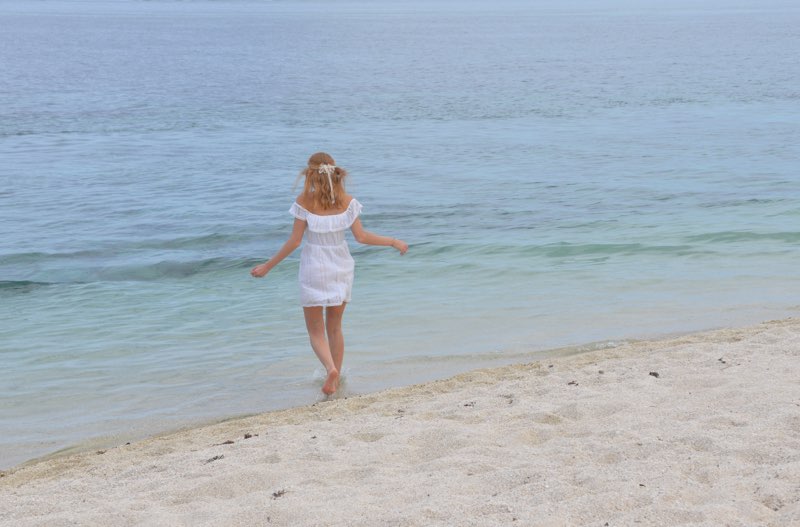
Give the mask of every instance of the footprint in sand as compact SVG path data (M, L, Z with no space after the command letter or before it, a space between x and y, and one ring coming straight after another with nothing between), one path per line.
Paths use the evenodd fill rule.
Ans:
M540 414L536 414L533 418L533 421L542 424L556 425L562 423L562 418L557 415L550 413L544 413Z
M517 437L522 443L535 446L540 445L550 440L552 434L549 432L541 430L527 430L517 435Z
M377 433L357 433L350 436L356 439L365 442L375 442L379 440L385 436L385 434Z

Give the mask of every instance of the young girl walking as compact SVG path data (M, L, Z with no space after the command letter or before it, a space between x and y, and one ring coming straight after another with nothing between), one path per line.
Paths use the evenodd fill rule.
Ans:
M307 330L313 350L327 371L327 375L322 390L327 396L337 391L344 353L344 342L341 325L346 304L350 302L354 273L354 262L345 239L345 232L349 227L358 243L392 247L405 254L409 246L400 239L382 236L366 231L358 217L363 206L345 191L344 181L348 173L336 164L333 158L325 152L318 152L309 157L308 165L300 174L305 177L304 190L288 210L295 218L292 232L283 246L270 260L251 269L251 276L261 278L301 245L305 233L306 241L301 253L299 275L301 298Z

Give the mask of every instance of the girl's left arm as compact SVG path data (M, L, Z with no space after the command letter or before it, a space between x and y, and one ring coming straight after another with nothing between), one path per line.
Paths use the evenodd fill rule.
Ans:
M401 255L405 254L408 249L408 244L402 240L385 236L375 234L364 229L359 217L354 222L351 227L351 229L357 242L368 245L385 246L390 246L399 251Z
M286 257L299 247L302 242L303 235L307 225L306 221L295 218L293 226L293 230L288 239L280 250L270 259L266 262L255 267L251 271L252 276L258 278L263 277Z

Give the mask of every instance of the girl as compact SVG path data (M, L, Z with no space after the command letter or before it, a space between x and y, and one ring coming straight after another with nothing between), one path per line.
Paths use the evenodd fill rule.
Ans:
M308 166L299 174L305 177L304 189L288 211L295 217L292 233L285 244L271 259L251 269L251 275L260 279L299 246L307 230L306 241L301 253L299 276L301 296L307 330L313 350L327 371L327 376L321 391L327 395L333 394L337 388L343 360L344 346L341 324L346 303L350 301L354 272L354 262L345 239L345 231L349 228L358 242L369 245L390 246L405 254L408 248L407 244L399 239L376 235L364 229L358 217L362 208L361 203L345 192L344 183L347 172L336 165L334 159L326 153L320 152L309 157Z

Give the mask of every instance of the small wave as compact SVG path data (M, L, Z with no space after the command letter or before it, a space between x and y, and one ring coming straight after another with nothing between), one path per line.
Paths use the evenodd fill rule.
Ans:
M59 278L53 282L25 281L0 281L0 291L15 292L27 292L43 286L70 284L83 284L99 282L141 281L148 282L166 279L183 279L206 273L211 273L237 269L246 269L264 260L244 259L233 259L221 257L188 261L163 261L149 264L145 263L132 265L68 267L56 271L52 270L47 272Z
M262 241L269 238L270 233L248 234L227 234L213 233L204 235L159 239L151 239L106 245L93 249L59 252L36 252L14 253L0 256L0 265L24 265L59 259L74 260L93 258L97 259L148 250L179 250L201 249L205 251L250 242Z
M709 243L728 243L741 242L764 241L777 241L794 244L800 242L800 232L783 232L761 233L746 231L722 231L720 232L706 233L698 235L689 236L685 238L687 241Z
M705 208L722 208L768 204L772 204L787 201L784 199L773 199L752 198L748 199L744 199L720 201L702 203L698 206Z
M139 249L169 249L174 250L200 248L213 248L246 242L264 240L268 234L260 233L258 235L238 234L230 234L212 233L198 236L192 236L170 239L146 241L138 243L131 244L132 248Z
M412 364L427 364L468 363L474 365L484 363L499 363L522 364L549 358L562 357L614 348L636 342L630 339L613 340L595 341L584 344L553 348L538 349L534 348L522 348L518 349L512 348L472 353L466 353L454 355L415 355L386 360L387 364L395 365Z
M414 249L415 255L434 257L455 254L486 254L494 256L561 258L624 255L653 254L680 255L707 254L709 250L686 244L676 245L650 245L638 243L603 244L599 243L574 244L565 242L551 244L535 245L465 244L439 245L429 244L415 245Z
M628 255L649 253L662 254L686 254L694 252L694 247L687 245L647 245L639 243L617 244L577 244L562 243L558 244L544 245L533 249L533 253L539 253L545 256L557 258L582 256L611 255Z

